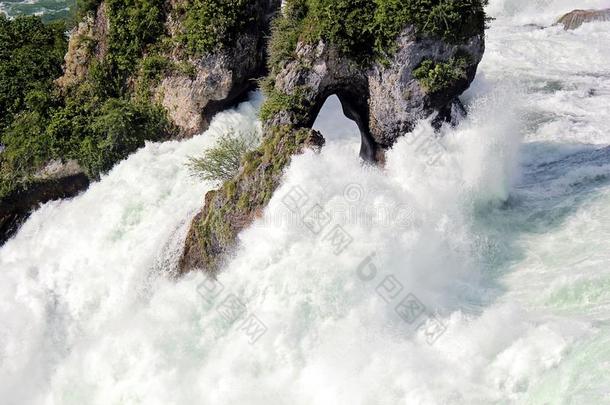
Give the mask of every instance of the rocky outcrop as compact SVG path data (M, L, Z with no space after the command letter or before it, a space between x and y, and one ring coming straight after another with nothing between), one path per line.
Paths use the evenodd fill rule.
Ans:
M173 125L172 135L190 136L205 130L214 114L231 106L256 86L255 80L265 74L266 42L272 17L280 8L281 0L258 0L230 6L248 8L250 20L235 36L235 40L226 41L209 51L187 52L179 36L184 34L184 15L194 3L186 0L161 0L163 12L158 13L164 19L161 30L151 30L150 38L136 37L150 34L139 23L148 23L133 3L101 1L94 12L89 13L72 31L66 56L63 75L55 81L62 94L78 93L81 84L90 84L93 65L110 67L119 58L128 76L112 96L149 99L164 106ZM90 178L73 162L65 165L51 162L21 189L1 199L0 204L0 244L7 239L39 204L55 199L73 196L88 186ZM161 77L141 79L141 67L144 59L151 56L172 66L159 72ZM116 55L118 47L135 59L126 60L126 53ZM115 70L111 70L108 79L114 79ZM136 44L128 41L138 39L141 43ZM128 30L143 31L136 35ZM138 13L140 20L130 17ZM119 77L117 84L125 78Z
M207 193L203 210L193 220L185 244L185 248L179 264L179 275L195 269L204 269L211 274L218 270L222 262L234 247L238 233L250 224L260 215L270 200L275 189L279 186L284 169L289 163L292 156L301 152L308 148L319 149L325 142L320 133L311 129L295 129L290 126L278 126L267 130L263 143L258 149L248 154L238 174L219 189Z
M417 121L435 114L437 123L450 119L453 110L462 107L457 97L467 88L473 79L484 51L484 30L458 43L416 34L414 26L407 26L396 39L395 50L389 59L375 61L367 65L347 55L336 47L322 40L315 43L297 42L294 52L288 53L290 60L282 61L269 77L267 87L268 99L262 111L265 135L262 147L244 160L240 173L221 188L206 195L204 209L193 219L179 267L180 274L197 269L213 274L218 270L223 260L236 246L237 234L261 213L279 184L282 172L290 160L290 156L309 144L320 146L323 142L321 135L310 129L325 101L330 95L338 95L346 115L357 123L361 133L361 157L371 161L382 161L384 153L398 138L414 128Z
M235 41L230 45L196 57L187 55L178 39L183 30L179 16L189 4L183 0L173 0L167 2L168 11L165 23L167 34L162 57L167 59L168 63L183 67L179 69L167 69L154 84L148 81L143 84L152 88L138 89L142 94L147 93L151 94L153 101L158 102L166 108L170 119L176 126L181 137L191 136L206 129L211 119L216 113L233 105L255 88L254 80L266 74L265 63L266 38L269 34L269 25L274 14L280 7L281 0L257 0L251 7L261 17L256 19L257 23L240 33ZM102 60L107 53L110 28L106 2L101 2L94 17L87 16L72 32L66 57L64 74L57 82L61 88L66 89L85 80L89 69L93 62ZM138 83L137 76L127 81L132 88Z
M65 57L64 75L57 80L57 85L64 90L85 80L90 66L93 61L103 59L107 52L108 44L108 32L109 28L106 8L106 4L102 3L99 7L95 16L87 16L71 31L68 47L68 51Z
M231 45L197 59L189 58L188 62L193 68L192 72L171 71L162 79L158 87L154 90L155 98L166 108L173 123L179 128L181 136L190 136L205 130L216 113L230 107L245 97L249 91L257 87L254 79L264 76L266 72L266 38L269 34L269 27L272 17L280 8L281 0L257 0L253 6L260 18L260 24L242 32ZM171 13L167 23L168 30L172 36L178 35L180 23L172 18ZM176 63L180 63L183 56L177 51L168 56ZM179 2L174 5L175 8L180 6Z
M610 9L605 9L601 10L574 10L566 14L559 19L557 23L563 25L565 30L572 30L577 28L581 26L582 24L590 22L610 21Z
M0 200L0 246L10 238L27 218L32 210L42 204L53 200L73 197L88 187L89 179L77 163L73 161L62 163L58 161L52 161L36 174L32 183L24 190L17 191L5 197Z
M234 104L255 87L254 79L264 75L265 58L263 41L261 36L247 33L238 38L234 46L222 51L207 55L199 59L188 61L193 67L193 72L171 72L162 79L158 87L154 90L156 99L167 109L170 119L180 130L181 136L190 136L205 130L213 116L218 112Z
M326 99L334 93L339 98L347 117L353 119L359 126L362 138L361 156L368 160L380 160L384 150L392 146L397 138L412 130L417 121L437 112L439 120L449 118L453 105L460 102L456 97L467 89L474 77L484 51L484 38L482 34L458 45L431 38L418 39L413 27L407 27L397 39L397 50L390 61L377 62L365 69L356 61L341 56L335 48L322 42L315 45L298 44L296 59L285 66L274 79L275 84L272 91L298 100L297 106L292 105L276 112L267 125L293 125L297 127L311 127ZM439 89L428 89L413 73L426 60L442 63L456 58L463 58L466 62L458 79Z

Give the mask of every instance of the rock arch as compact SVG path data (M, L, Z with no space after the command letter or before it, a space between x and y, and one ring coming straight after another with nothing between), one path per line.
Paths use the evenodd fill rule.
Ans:
M268 92L273 96L282 95L293 102L268 117L265 123L266 127L288 125L300 128L310 128L325 100L331 95L336 94L341 102L346 116L357 123L362 137L361 158L371 161L382 160L383 151L391 146L399 137L412 130L418 120L437 113L437 122L450 119L452 110L456 105L461 106L457 97L465 90L473 80L484 51L484 35L476 36L461 44L453 44L433 39L418 39L413 27L408 27L397 39L398 49L389 61L378 61L365 68L359 62L341 55L336 48L322 42L315 45L299 44L295 60L289 62L277 73ZM437 63L446 63L461 57L465 62L461 76L440 90L430 91L415 75L416 69L428 60Z
M457 42L419 33L413 24L406 26L396 38L392 54L384 60L364 62L347 56L336 46L321 39L313 43L297 41L294 48L282 53L284 60L276 60L264 85L268 98L261 112L265 134L260 148L247 155L238 174L219 189L207 194L204 208L193 220L179 265L180 274L196 269L203 270L213 274L219 269L225 256L235 247L238 233L260 214L281 182L282 173L293 155L309 147L321 147L324 142L321 134L311 129L326 99L335 93L340 99L345 116L357 122L362 138L361 156L368 161L383 161L384 151L392 146L397 139L414 128L418 120L436 114L436 123L449 119L459 102L458 97L472 82L484 51L484 25L479 20L478 30Z

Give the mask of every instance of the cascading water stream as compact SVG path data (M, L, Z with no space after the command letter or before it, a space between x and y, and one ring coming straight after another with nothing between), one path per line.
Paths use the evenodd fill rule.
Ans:
M213 185L191 179L184 163L230 128L255 129L259 94L235 110L219 114L206 133L186 141L146 145L76 199L44 204L0 251L0 399L6 404L436 404L522 403L533 404L599 404L609 402L610 326L610 120L610 24L590 24L568 33L557 27L541 29L526 24L548 24L559 14L570 9L571 2L559 0L539 3L493 1L488 11L497 18L488 33L487 53L472 88L463 96L470 114L457 128L442 128L444 137L436 140L429 122L423 122L390 151L384 168L363 167L358 159L359 136L337 128L338 104L331 101L316 124L329 141L320 154L309 152L294 158L281 186L260 218L240 236L241 245L215 283L197 272L175 281L166 275L176 263L188 223ZM241 310L239 320L229 317L228 306ZM324 213L325 221L311 220L314 212ZM586 5L595 8L604 2L588 1Z

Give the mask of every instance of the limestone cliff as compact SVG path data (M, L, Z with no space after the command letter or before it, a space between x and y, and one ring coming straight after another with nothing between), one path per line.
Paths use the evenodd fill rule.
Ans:
M412 130L417 120L424 118L436 112L440 114L440 119L448 118L453 105L460 102L456 97L467 89L474 76L484 51L484 38L482 34L472 37L459 45L432 38L417 38L415 30L411 25L405 29L396 40L396 51L389 61L377 61L365 69L352 58L341 56L336 48L322 41L312 45L301 43L297 44L296 58L279 71L274 78L273 93L284 95L299 102L275 111L267 121L267 125L292 125L298 127L311 127L326 99L331 95L337 95L347 116L355 121L360 128L362 139L361 157L368 160L379 160L384 149L390 148L397 138ZM465 64L459 67L458 79L439 89L429 89L415 77L416 69L426 60L442 63L462 57Z

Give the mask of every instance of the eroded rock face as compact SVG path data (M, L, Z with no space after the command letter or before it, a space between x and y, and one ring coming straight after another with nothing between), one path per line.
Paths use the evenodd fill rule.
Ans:
M158 102L167 108L169 117L177 127L181 136L190 136L205 130L214 114L231 106L255 86L254 80L265 74L265 59L266 39L272 17L280 8L281 0L254 0L253 7L261 17L256 19L257 24L240 33L234 43L222 49L197 58L185 58L178 43L169 41L170 45L163 56L174 62L186 63L193 67L193 72L181 73L174 70L166 72L155 87L144 89ZM49 162L41 172L36 175L35 181L24 190L19 191L0 200L0 245L13 234L33 209L40 204L55 199L71 197L89 186L89 178L75 162L65 163ZM94 16L88 16L75 27L70 36L69 48L65 58L64 74L55 82L64 92L86 81L92 64L105 58L108 52L109 34L111 30L108 5L102 0ZM181 14L168 12L165 23L168 39L174 38L181 31L181 23L175 16ZM188 0L167 0L167 10L178 10L186 4ZM134 92L137 80L131 76L125 85L128 94Z
M610 9L605 9L601 10L574 10L571 12L566 14L559 19L558 23L563 25L565 30L572 30L577 28L581 26L582 24L590 22L606 21L610 21Z
M191 74L172 73L163 78L160 84L155 90L155 97L167 110L170 118L179 128L182 136L190 136L206 129L212 117L218 112L233 104L254 87L253 79L264 75L264 45L260 44L261 38L250 34L245 34L238 39L233 47L224 51L212 54L191 62L195 71Z
M178 127L182 136L190 136L207 129L210 121L216 113L231 106L246 96L247 92L255 88L254 79L265 75L266 47L265 37L269 35L269 27L272 17L280 9L281 0L257 0L255 7L262 16L261 25L242 33L232 46L197 59L188 60L194 67L194 72L188 74L173 72L164 77L155 91L155 97L167 110L171 119ZM174 35L178 30L178 23L172 20L170 15L167 23L168 31ZM175 54L170 57L176 61Z
M321 42L315 46L299 44L296 59L285 66L275 79L274 91L294 97L303 105L308 106L305 110L290 108L277 112L269 121L269 125L288 124L298 127L311 127L326 99L335 93L340 100L347 117L353 119L359 126L362 137L361 156L368 160L379 160L383 150L391 147L397 138L412 130L417 121L438 112L440 119L448 119L454 103L460 102L456 99L470 84L474 78L477 66L484 54L484 35L476 36L458 45L431 38L418 39L413 28L409 27L403 31L397 40L397 50L388 63L377 62L365 69L355 61L339 55L336 49ZM468 61L463 76L441 91L428 91L414 76L414 71L425 60L444 62L463 55Z

